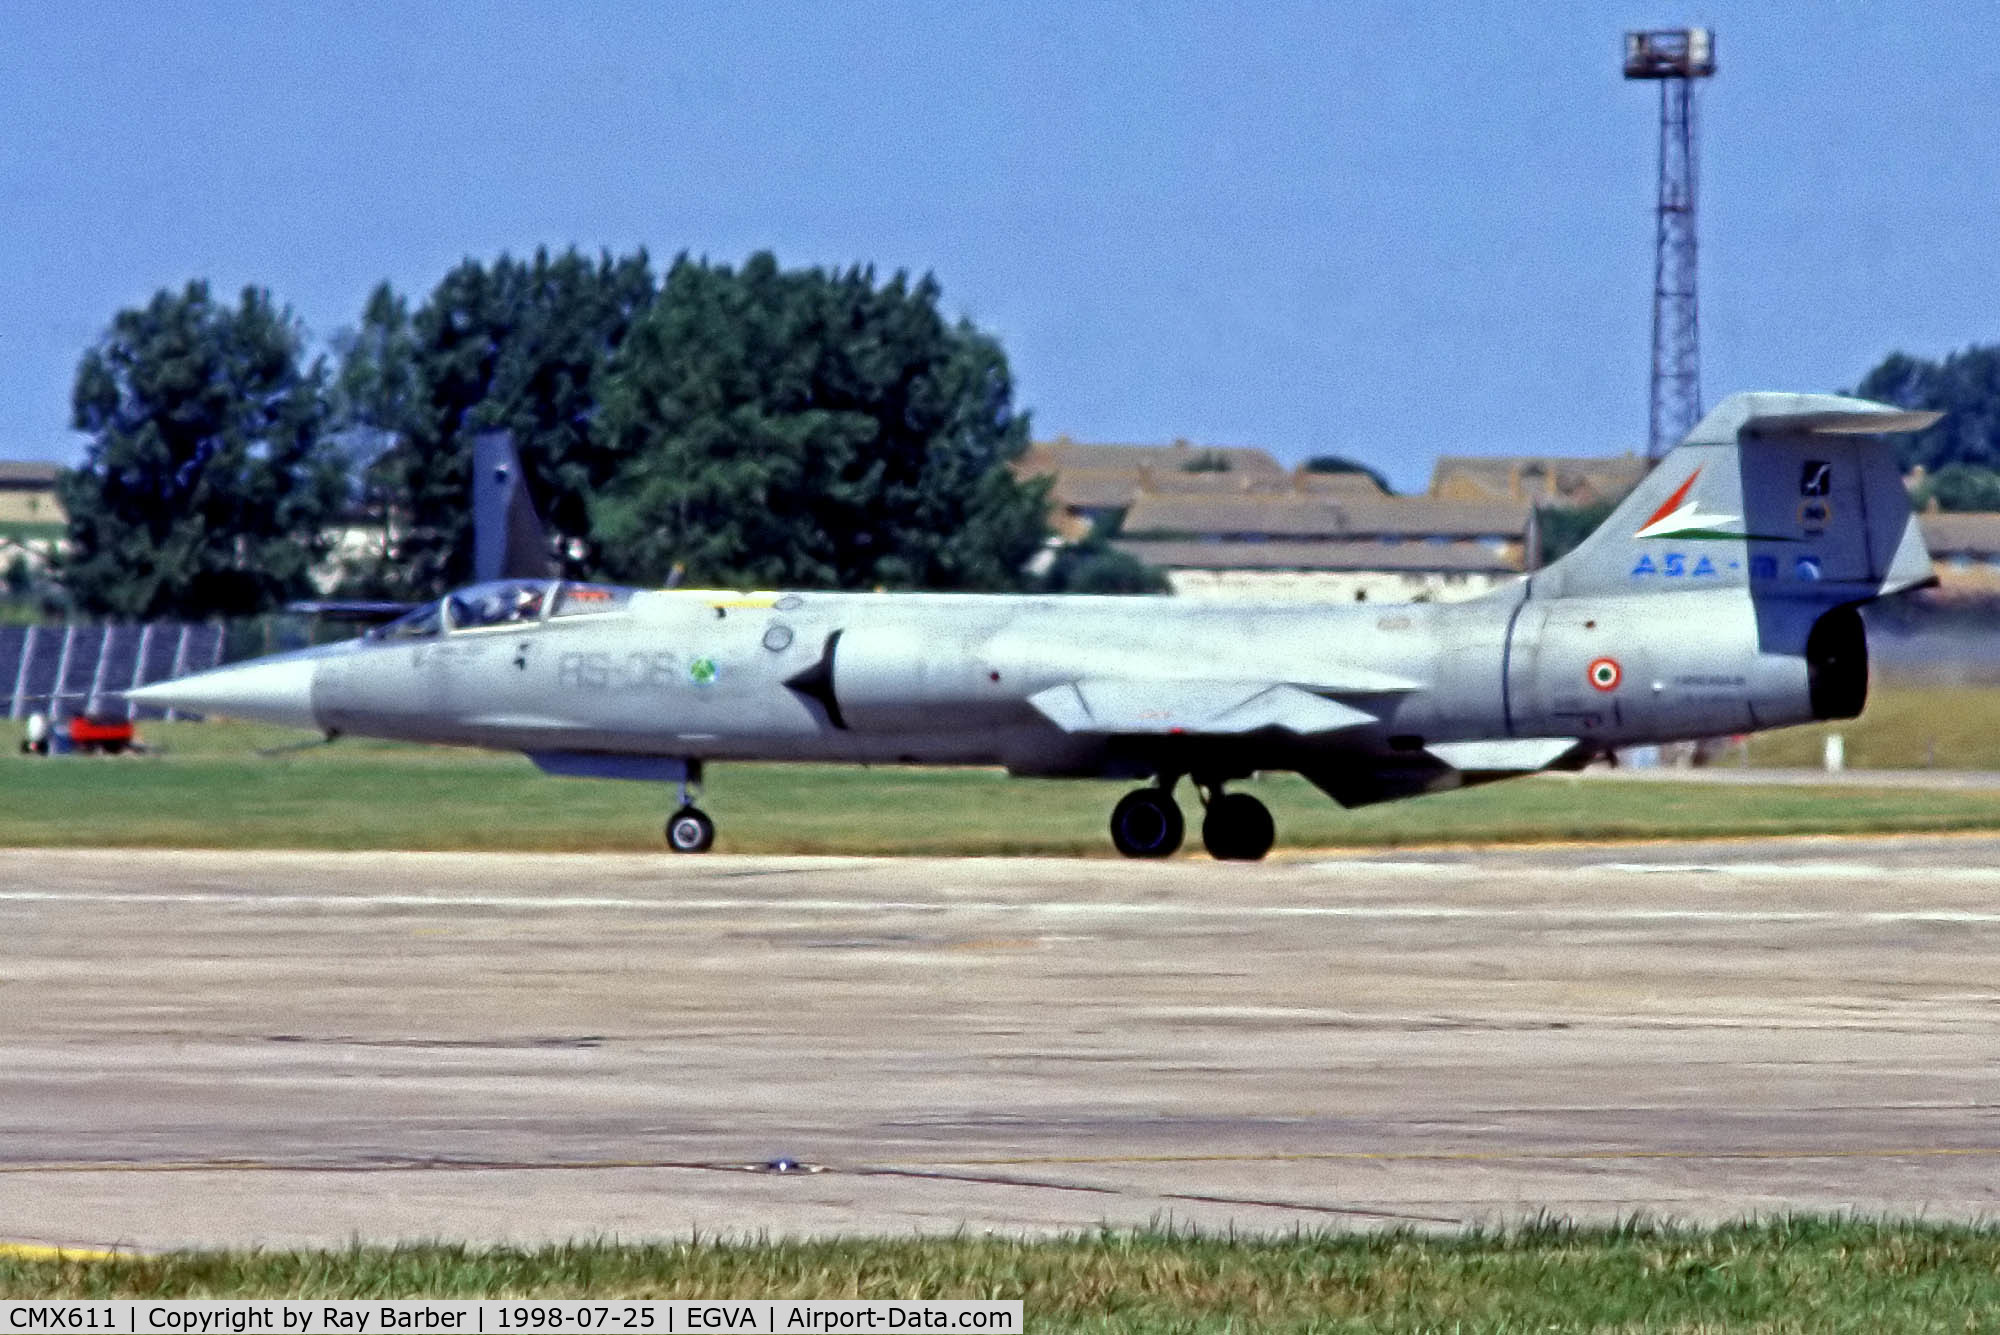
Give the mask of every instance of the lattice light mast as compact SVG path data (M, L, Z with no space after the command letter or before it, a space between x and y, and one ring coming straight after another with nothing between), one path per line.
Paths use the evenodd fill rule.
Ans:
M1701 413L1697 287L1698 246L1696 216L1698 170L1695 82L1716 73L1714 35L1706 28L1627 32L1625 36L1624 77L1660 84L1659 161L1648 457L1656 460L1691 429Z

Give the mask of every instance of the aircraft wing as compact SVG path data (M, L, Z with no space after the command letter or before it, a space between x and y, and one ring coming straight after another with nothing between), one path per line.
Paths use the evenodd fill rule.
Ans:
M315 599L294 601L285 605L285 611L296 614L321 617L331 620L374 624L393 620L418 607L418 603L364 600Z
M1032 706L1067 733L1128 734L1239 734L1275 728L1303 735L1328 733L1378 722L1376 715L1292 684L1233 680L1167 680L1124 678L1087 678L1046 689L1029 698Z

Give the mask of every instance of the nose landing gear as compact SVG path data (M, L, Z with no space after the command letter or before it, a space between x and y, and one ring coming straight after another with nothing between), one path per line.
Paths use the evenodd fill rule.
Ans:
M692 806L683 806L670 817L665 826L666 841L673 851L681 853L700 853L708 851L712 847L715 835L715 827L712 819L699 809Z
M668 847L678 853L704 853L711 849L715 836L715 824L708 815L692 804L691 792L701 783L700 761L688 761L685 766L679 784L680 807L666 821L664 832Z

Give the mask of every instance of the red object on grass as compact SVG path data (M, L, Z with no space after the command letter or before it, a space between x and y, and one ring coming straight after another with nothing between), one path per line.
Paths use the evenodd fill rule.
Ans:
M129 746L134 740L134 726L130 721L121 719L96 720L77 715L68 721L69 738L73 746L82 747Z

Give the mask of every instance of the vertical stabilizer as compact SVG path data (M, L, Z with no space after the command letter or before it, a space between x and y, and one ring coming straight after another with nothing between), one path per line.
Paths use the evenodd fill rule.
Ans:
M1924 429L1940 416L1859 399L1819 394L1738 393L1714 407L1580 547L1532 577L1531 597L1600 596L1741 587L1760 597L1795 597L1828 604L1861 601L1928 582L1932 569L1892 449L1881 435Z

